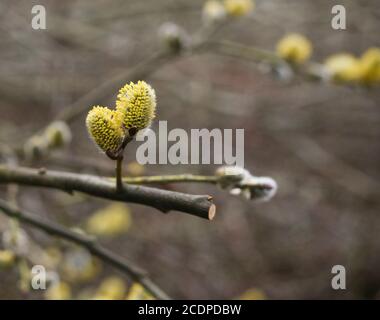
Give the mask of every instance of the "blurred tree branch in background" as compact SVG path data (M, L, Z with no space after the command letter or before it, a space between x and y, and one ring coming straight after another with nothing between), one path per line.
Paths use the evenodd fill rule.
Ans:
M116 255L109 250L97 244L95 238L72 231L50 221L47 221L39 216L30 213L24 212L17 208L0 199L0 211L12 218L14 218L33 227L43 231L53 236L58 237L77 244L85 248L94 255L123 272L146 288L146 290L156 298L165 300L170 298L147 276L147 273L136 266L132 263Z

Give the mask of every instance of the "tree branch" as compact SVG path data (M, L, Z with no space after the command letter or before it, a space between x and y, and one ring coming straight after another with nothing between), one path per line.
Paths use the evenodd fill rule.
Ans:
M69 230L56 223L46 220L39 216L19 210L0 198L0 210L10 217L15 218L31 226L41 230L47 233L72 242L77 244L85 248L95 256L118 269L140 284L156 298L164 300L170 299L167 294L162 291L147 275L145 271L100 245L95 242L94 238Z
M102 198L119 201L141 204L153 207L165 213L174 210L186 213L210 220L214 219L216 208L212 201L212 197L208 195L193 195L154 188L124 184L122 190L117 190L114 182L107 178L88 175L40 169L40 170L22 167L14 167L0 166L0 183L14 183L24 185L43 187L71 192L76 191Z
M203 44L207 49L208 52L210 52L231 57L244 59L248 61L253 61L257 63L263 62L273 67L282 67L292 71L307 79L323 80L327 75L322 64L316 62L310 61L301 66L296 67L291 65L276 54L275 52L263 49L258 47L246 45L231 41L215 40L209 40Z
M180 183L202 183L218 185L225 190L230 191L237 188L242 190L246 189L250 189L250 199L255 200L270 199L275 194L277 187L276 181L269 177L259 177L250 175L249 179L236 176L228 176L220 175L208 176L188 174L180 174L178 175L168 175L129 177L122 178L125 183L136 184L157 184Z
M257 62L264 62L268 63L273 66L278 65L283 65L288 63L282 59L273 52L259 48L254 46L250 46L242 44L236 42L219 40L210 40L205 44L211 52L218 53L223 55L235 57Z

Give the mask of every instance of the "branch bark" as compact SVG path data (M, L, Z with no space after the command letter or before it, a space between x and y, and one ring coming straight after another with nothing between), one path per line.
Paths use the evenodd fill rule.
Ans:
M22 211L0 199L0 211L4 212L7 216L17 219L31 226L50 234L77 244L85 248L95 256L126 274L135 281L139 282L143 287L157 299L166 300L170 299L168 295L161 290L147 275L145 271L136 266L130 262L122 258L111 251L100 245L95 242L94 238L72 231L60 225L50 221L48 221L39 216Z
M79 174L41 169L40 170L23 167L14 167L0 166L0 183L11 183L55 189L71 192L78 191L93 196L117 201L141 204L153 207L165 213L173 210L189 214L210 220L215 217L216 207L212 202L212 197L208 195L194 195L154 188L142 186L124 184L122 190L117 190L114 182L107 178L89 175Z

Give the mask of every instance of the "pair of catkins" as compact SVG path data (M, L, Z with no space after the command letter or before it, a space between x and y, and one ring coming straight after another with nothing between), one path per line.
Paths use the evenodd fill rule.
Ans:
M94 106L87 115L86 122L87 129L91 137L99 148L107 154L112 159L116 159L122 152L126 144L136 135L138 131L148 128L155 117L156 103L156 97L154 89L150 85L143 81L139 81L136 83L131 82L120 89L117 97L115 110L107 107L99 106Z

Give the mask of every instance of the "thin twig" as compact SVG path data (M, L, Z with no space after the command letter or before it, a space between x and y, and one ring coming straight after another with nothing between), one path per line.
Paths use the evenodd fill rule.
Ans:
M114 77L107 80L84 95L71 105L64 108L60 114L58 114L57 119L69 122L73 120L88 110L91 104L98 103L110 94L114 94L121 85L127 81L136 81L144 78L167 63L173 60L176 56L170 51L160 51L142 61L131 69L125 70L118 74Z
M147 275L145 271L136 266L132 263L122 258L106 248L96 243L93 238L70 230L60 225L33 214L22 211L0 199L0 210L10 217L18 220L47 233L75 243L85 248L95 256L118 269L126 274L135 281L139 283L156 298L164 300L170 299L167 294L162 291Z
M272 178L266 177L259 177L250 175L249 178L238 175L223 175L207 176L187 174L181 174L177 175L148 176L134 177L127 177L123 178L123 181L131 185L136 184L138 185L143 184L157 184L180 183L204 183L216 185L229 192L236 195L235 190L240 188L239 194L244 190L249 190L249 199L254 200L270 199L275 193L277 188L276 183Z
M89 175L71 173L67 172L34 169L23 167L14 167L0 166L0 183L11 183L62 190L69 192L77 191L90 195L107 199L125 202L137 203L153 207L165 213L174 210L186 213L210 220L214 219L216 208L212 201L212 197L208 195L194 195L149 187L124 184L121 191L117 190L114 182L108 178Z
M296 67L287 62L272 51L253 46L246 45L231 41L219 40L209 40L202 45L208 52L242 59L259 63L265 63L275 68L280 67L286 68L309 80L311 79L320 80L324 79L327 75L323 65L314 61L310 61L301 66Z
M167 175L151 176L129 177L124 177L123 180L125 183L134 184L158 184L190 182L201 183L217 184L219 180L219 177L213 176L208 176L188 174L180 174L178 175Z
M208 37L204 36L201 41L196 41L191 45L184 49L181 54L166 49L160 50L142 61L130 69L124 70L118 74L102 83L82 96L72 104L64 108L57 116L55 120L60 120L70 122L74 120L79 116L86 112L92 104L99 103L103 98L107 97L110 93L114 93L121 85L127 81L135 81L143 79L168 63L172 63L182 56L192 55L197 52L201 52L206 49ZM211 36L213 28L206 34Z

